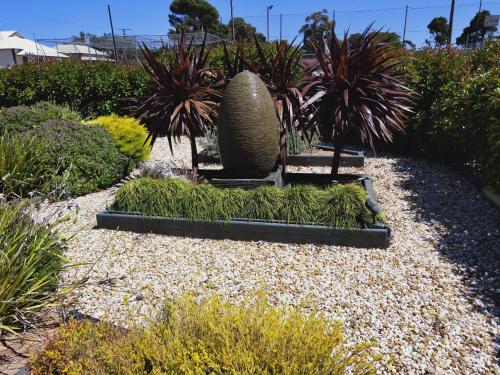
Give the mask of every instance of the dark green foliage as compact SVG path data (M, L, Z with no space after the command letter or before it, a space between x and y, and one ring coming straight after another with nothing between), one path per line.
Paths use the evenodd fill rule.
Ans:
M31 315L44 307L51 301L52 297L48 292L52 291L57 285L57 280L61 267L62 254L61 239L54 231L55 225L35 224L28 215L26 205L22 203L8 205L0 204L0 336L7 331L13 331L20 328Z
M142 178L131 181L120 187L116 195L116 201L113 208L120 211L141 213L147 216L161 216L205 220L256 219L282 221L301 224L314 223L338 227L364 228L371 226L373 218L365 203L367 195L363 189L356 185L336 185L323 189L307 186L296 186L285 188L269 187L269 186L248 190L232 188L220 189L208 184L195 184L176 178L155 179L149 178Z
M20 105L30 105L43 100L66 105L78 111L85 117L95 117L112 113L120 113L121 107L120 99L130 97L144 95L149 83L149 78L139 65L126 66L114 64L109 62L97 62L90 64L71 61L66 61L57 63L31 64L26 64L7 69L0 69L0 107L8 107Z
M33 129L41 125L49 120L64 120L77 122L81 121L81 116L76 112L66 107L57 105L47 102L40 102L30 106L20 106L0 109L0 135L5 132L12 133L18 133Z
M201 31L203 29L208 32L212 32L213 33L218 31L219 17L220 17L217 9L206 0L173 0L170 5L171 14L168 16L170 25L174 28L171 32L178 33L184 32Z
M42 126L27 133L45 144L46 169L45 183L43 189L45 193L60 194L81 195L89 193L111 185L120 181L123 176L129 172L132 167L125 156L120 153L110 134L103 128L79 124L66 121L50 121Z
M9 199L26 197L33 193L39 192L43 185L46 174L46 166L45 143L40 140L29 137L21 137L15 134L9 134L0 135L0 193L5 199Z
M427 26L429 32L433 39L433 41L427 39L426 41L429 45L433 42L436 47L444 46L447 42L447 36L449 31L449 27L448 20L444 17L434 17L431 21Z

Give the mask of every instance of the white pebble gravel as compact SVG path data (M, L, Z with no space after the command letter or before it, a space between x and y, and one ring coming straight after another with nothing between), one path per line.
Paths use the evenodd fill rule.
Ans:
M327 314L344 322L347 336L353 341L375 341L384 357L379 372L397 374L500 374L498 361L499 319L498 302L500 298L499 212L480 196L479 192L459 175L445 167L422 160L378 156L367 158L364 169L343 169L347 172L363 172L373 177L380 205L392 230L391 246L386 249L365 249L341 247L195 239L94 229L96 213L111 203L117 187L67 201L42 205L40 214L46 216L55 211L70 212L74 220L66 224L67 233L75 233L65 254L71 262L83 264L67 269L63 275L64 283L88 276L88 282L73 293L76 309L92 316L117 321L150 316L156 312L164 299L190 291L205 295L217 292L237 301L257 290L267 290L272 303L316 305ZM174 157L170 155L166 140L160 139L153 150L152 161L162 161L173 168L187 168L190 164L190 148L186 139L176 147Z

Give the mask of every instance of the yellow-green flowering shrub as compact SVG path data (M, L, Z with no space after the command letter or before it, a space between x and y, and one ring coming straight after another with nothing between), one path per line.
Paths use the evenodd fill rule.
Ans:
M375 373L374 367L379 358L373 355L373 343L349 344L344 336L341 324L316 313L305 315L295 308L276 308L270 306L265 298L259 297L256 302L234 305L216 296L198 303L191 297L184 297L166 305L159 317L146 327L133 326L126 330L105 322L95 323L87 322L79 323L73 322L61 327L55 337L34 361L32 370L34 374L146 374L371 374Z
M136 119L129 117L122 117L115 114L112 114L108 116L102 116L90 121L84 123L96 125L106 128L111 134L113 139L118 145L121 153L137 161L148 160L150 153L149 141L145 143L148 134L146 128Z

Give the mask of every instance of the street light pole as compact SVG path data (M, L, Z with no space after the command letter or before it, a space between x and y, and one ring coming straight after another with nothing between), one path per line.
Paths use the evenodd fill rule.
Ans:
M232 35L233 43L235 40L235 34L234 25L233 8L233 0L230 0L230 4L231 20Z
M268 5L266 9L267 11L267 40L269 43L269 12L273 7L273 5Z
M455 6L455 0L452 0L451 2L450 15L449 21L448 40L448 46L451 46L452 42L452 34L453 22Z

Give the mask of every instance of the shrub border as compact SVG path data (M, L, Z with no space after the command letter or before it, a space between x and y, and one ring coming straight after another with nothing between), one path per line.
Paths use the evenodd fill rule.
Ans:
M281 222L260 220L236 219L229 221L209 221L153 216L146 216L136 213L114 211L106 209L96 214L97 228L137 232L142 233L152 233L186 237L214 239L227 239L249 241L265 241L274 242L308 244L312 243L319 244L365 248L387 248L389 244L390 229L385 223L375 222L372 228L363 229L347 228L333 228L322 225L307 225L289 224ZM375 215L378 211L373 184L369 177L361 181L368 194L367 204L373 211Z

